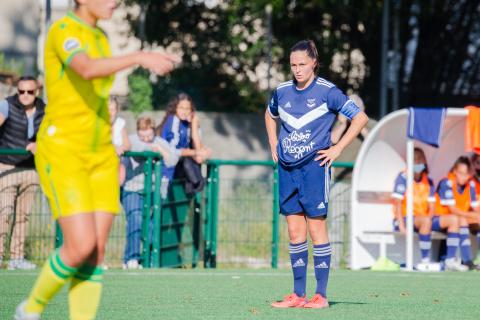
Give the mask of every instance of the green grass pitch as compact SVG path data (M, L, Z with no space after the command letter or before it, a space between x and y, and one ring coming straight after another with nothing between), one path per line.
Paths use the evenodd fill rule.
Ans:
M137 272L112 270L106 272L102 302L97 319L117 320L144 319L307 319L384 319L478 319L480 307L480 272L459 273L394 273L362 271L333 270L330 277L329 292L330 308L325 310L289 309L272 309L269 304L273 300L277 300L291 291L291 275L289 270L209 270L164 269L160 270L141 270ZM7 271L3 269L0 273L0 319L11 319L16 304L26 296L36 276L36 272ZM68 319L67 292L65 288L47 307L43 319ZM309 270L308 295L312 294L315 284L312 270Z

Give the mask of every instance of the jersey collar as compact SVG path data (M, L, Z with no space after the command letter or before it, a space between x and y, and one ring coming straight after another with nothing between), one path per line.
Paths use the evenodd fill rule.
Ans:
M82 26L95 33L101 33L101 30L97 27L95 27L95 28L88 24L83 20L72 12L73 11L68 11L66 16L71 19L78 23Z
M314 78L311 84L306 88L301 90L297 88L296 84L296 80L294 78L293 83L294 85L292 87L297 94L300 94L305 93L309 91L315 86L316 82L318 79L318 77L314 77Z

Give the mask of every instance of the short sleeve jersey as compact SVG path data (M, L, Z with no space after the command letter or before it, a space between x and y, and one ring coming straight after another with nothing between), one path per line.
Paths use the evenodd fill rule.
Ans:
M402 173L399 173L395 181L394 185L394 189L392 193L392 197L401 200L403 200L405 196L407 183L406 178L406 176L404 172L400 172ZM433 203L435 202L435 188L433 182L429 177L428 180L429 187L428 198L428 202ZM414 184L416 183L415 181Z
M107 104L114 76L110 76L89 80L85 80L69 67L74 56L82 51L92 58L104 58L112 56L107 38L104 32L97 27L91 27L70 11L66 16L52 24L48 32L45 49L45 61L47 104L46 113L39 136L41 140L43 135L47 134L53 139L64 140L75 143L78 148L94 150L106 144L111 144L111 131Z
M458 185L457 188L457 192L454 193L453 188L454 186L451 180L447 178L445 178L440 181L437 190L441 206L454 206L458 205L455 197L455 193L463 194L466 189L460 190ZM463 188L470 188L470 195L469 204L472 208L476 208L479 204L476 197L475 187L475 183L473 181L469 181L467 185Z
M306 88L302 90L297 89L294 81L288 81L279 85L273 92L271 99L268 105L268 110L272 118L281 118L281 127L279 135L278 154L280 163L287 167L297 167L311 160L317 151L331 147L331 130L338 112L351 119L360 112L358 106L333 84L321 78L315 78L313 82Z

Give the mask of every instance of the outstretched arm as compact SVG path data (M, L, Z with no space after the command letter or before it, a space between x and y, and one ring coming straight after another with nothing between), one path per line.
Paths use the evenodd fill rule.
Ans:
M180 59L177 56L157 53L140 51L122 56L106 58L91 58L84 52L80 52L74 55L69 66L74 71L84 79L89 80L108 76L127 68L139 65L149 70L154 73L161 75L167 74L174 69L176 63L180 63Z

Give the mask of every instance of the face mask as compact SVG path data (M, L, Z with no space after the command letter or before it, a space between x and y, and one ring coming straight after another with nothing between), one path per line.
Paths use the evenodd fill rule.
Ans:
M422 164L414 164L413 169L414 173L421 173L425 168L425 164L421 163Z

